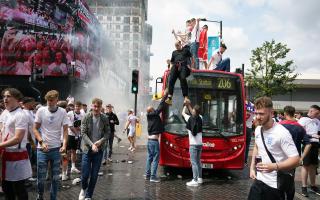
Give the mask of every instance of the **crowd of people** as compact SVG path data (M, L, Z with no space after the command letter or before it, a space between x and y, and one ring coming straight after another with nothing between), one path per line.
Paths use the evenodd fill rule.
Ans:
M247 117L246 126L247 142L245 157L245 162L248 163L248 155L251 136L254 132L255 141L250 168L250 176L254 181L249 193L248 199L252 200L263 199L286 199L290 200L294 199L295 191L295 172L297 167L301 165L301 177L302 183L301 194L308 198L308 176L310 181L310 191L320 196L320 191L316 184L316 178L318 163L319 135L320 127L320 107L317 105L312 105L307 113L303 113L295 110L294 106L285 106L282 112L277 112L273 110L273 104L271 99L267 97L261 97L256 100L254 104L254 108L247 103Z
M91 199L97 179L101 164L106 166L106 162L112 162L112 151L114 138L117 138L117 143L121 142L121 138L115 134L115 126L120 124L117 116L113 111L113 105L107 104L104 109L102 100L98 98L92 99L90 111L86 104L76 101L72 97L65 100L59 100L59 95L58 91L54 90L49 91L45 96L46 104L42 105L31 97L24 97L20 91L14 88L8 88L2 91L3 102L1 103L0 120L0 125L1 141L0 139L1 160L0 167L3 173L1 174L2 188L6 198L24 200L28 199L26 187L26 182L33 181L37 181L37 191L39 200L43 199L45 181L49 179L51 183L50 192L50 200L57 199L58 186L60 181L64 181L70 179L70 174L81 174L81 190L79 195L79 199L85 200ZM128 139L130 143L129 151L135 152L135 127L139 120L130 108L124 128L124 132L128 132ZM77 168L77 158L81 157L81 168ZM70 162L71 168L68 168Z

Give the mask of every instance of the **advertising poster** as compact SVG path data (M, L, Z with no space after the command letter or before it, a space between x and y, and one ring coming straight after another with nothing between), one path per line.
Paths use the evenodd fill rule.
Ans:
M219 49L220 45L220 37L218 36L209 36L208 39L208 60L209 62L214 52L218 49Z

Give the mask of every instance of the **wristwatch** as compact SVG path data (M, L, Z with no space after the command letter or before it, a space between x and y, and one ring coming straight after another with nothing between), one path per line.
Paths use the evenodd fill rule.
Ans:
M43 140L41 140L37 142L40 144L41 147L43 143Z

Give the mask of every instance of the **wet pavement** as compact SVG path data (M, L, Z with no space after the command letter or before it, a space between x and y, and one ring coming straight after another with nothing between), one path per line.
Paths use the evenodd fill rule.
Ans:
M115 145L113 157L113 161L101 166L101 171L103 175L99 177L94 194L93 199L98 200L117 199L121 200L130 199L181 199L185 200L192 199L214 199L219 200L232 199L246 199L252 182L249 178L249 172L247 167L242 170L234 171L222 170L203 170L204 183L198 187L187 187L186 182L192 180L192 174L191 169L187 170L183 170L171 168L165 168L160 167L159 172L161 179L161 183L151 183L143 178L145 168L146 150L142 145L137 149L135 153L129 153L126 146ZM81 176L72 174L71 179L67 181L63 181L58 193L58 200L77 200L80 190L80 184L72 185L72 180ZM29 188L29 199L36 199L36 183L34 182ZM297 173L297 192L301 192L300 186L301 182ZM49 182L45 194L45 199L49 199ZM309 199L320 199L320 197L310 193ZM296 199L307 199L296 193ZM128 160L133 160L132 164L127 163ZM0 198L4 199L2 195Z

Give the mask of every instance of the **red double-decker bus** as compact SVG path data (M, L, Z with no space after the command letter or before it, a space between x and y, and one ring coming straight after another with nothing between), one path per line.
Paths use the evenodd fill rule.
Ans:
M201 160L203 168L218 169L242 169L244 165L245 143L245 96L244 83L242 74L211 70L193 70L192 74L188 77L189 97L193 105L198 104L201 108L201 114L203 118L203 146ZM162 115L165 126L165 132L161 134L160 147L160 165L183 168L191 168L189 149L189 141L185 122L182 116L183 103L184 99L182 95L179 80L177 80L175 86L172 106L168 106ZM167 87L168 71L166 71L163 77L163 81L162 92Z

